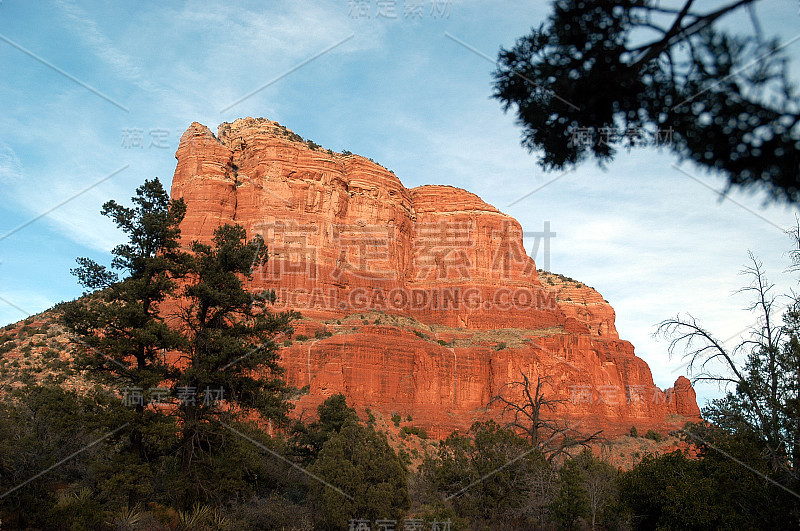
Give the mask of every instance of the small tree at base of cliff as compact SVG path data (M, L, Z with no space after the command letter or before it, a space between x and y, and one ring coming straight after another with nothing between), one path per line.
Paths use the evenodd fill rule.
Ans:
M699 461L689 459L679 451L660 456L648 455L630 471L623 473L620 479L620 495L623 501L631 510L634 529L688 529L699 530L719 528L720 516L719 509L714 502L714 490L713 481L702 473Z
M690 459L678 451L663 455L648 455L630 471L621 473L618 483L621 501L630 513L635 529L793 529L798 527L798 496L765 479L770 476L769 466L760 454L761 448L757 443L744 437L713 433L719 429L707 424L698 424L687 428L707 441L713 441L713 447L701 447L698 457Z
M489 406L498 403L502 405L503 414L513 417L505 426L523 433L534 447L538 449L551 460L567 455L577 449L589 447L592 443L600 440L601 430L588 435L580 433L565 422L552 418L552 415L565 400L548 397L544 391L549 382L547 377L538 376L534 384L527 376L521 372L522 381L508 382L507 387L520 390L520 399L498 395L490 399Z
M399 522L409 507L409 499L405 466L389 444L384 434L376 432L372 426L364 426L356 420L347 419L338 431L333 431L323 446L316 461L307 469L327 483L310 479L311 498L318 507L326 526L332 529L345 529L351 519L392 519Z
M292 427L291 439L293 454L299 459L302 464L307 466L316 460L326 441L334 434L340 432L343 426L349 421L358 422L357 412L346 404L346 397L340 393L328 398L317 407L319 419L309 424L305 424L299 420Z
M528 441L511 430L503 428L493 421L474 423L468 434L453 433L441 442L435 455L427 455L418 473L424 486L422 504L443 509L451 507L458 518L470 521L474 528L519 529L538 525L543 526L548 520L547 509L558 488L555 469L538 449L530 445Z
M561 484L559 492L551 505L553 517L567 528L572 528L580 518L587 521L592 529L621 527L626 520L624 512L620 510L617 498L617 471L610 465L596 458L589 449L584 449L580 454L567 460L561 468L560 473Z

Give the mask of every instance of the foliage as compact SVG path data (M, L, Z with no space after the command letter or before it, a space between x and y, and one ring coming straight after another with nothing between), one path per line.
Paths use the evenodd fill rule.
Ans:
M415 426L403 426L401 429L401 436L408 435L410 434L415 435L421 439L427 439L427 433L425 429L421 427Z
M109 435L97 418L118 404L101 395L85 397L56 386L32 385L7 394L0 407L0 518L6 526L31 527L49 527L48 522L69 517L87 523L97 521L102 515L95 504L81 503L93 481L92 460L108 449L103 443ZM58 464L74 453L73 458ZM40 472L53 468L45 475Z
M305 465L312 463L316 460L326 441L334 434L338 433L347 422L358 422L358 417L355 410L347 406L345 396L341 393L328 398L318 406L318 420L308 424L297 421L292 428L291 437L292 453Z
M658 432L654 430L651 429L647 431L647 433L643 437L654 441L659 442L662 440L662 435Z
M478 528L492 525L510 529L530 526L539 519L544 520L547 506L553 494L552 467L539 450L533 447L523 438L491 421L474 424L467 435L453 434L440 443L436 455L427 455L419 471L423 484L421 500L429 506L450 507L459 518L474 522Z
M728 387L724 398L713 400L704 410L704 417L730 435L737 435L757 442L760 451L776 479L790 489L800 485L800 377L800 301L795 293L787 294L789 304L783 315L783 325L780 324L775 296L770 293L773 286L767 279L761 263L750 253L751 265L743 271L753 281L742 291L753 294L753 300L750 310L756 313L757 323L751 330L751 338L740 342L734 349L729 349L710 332L702 327L693 317L669 319L660 325L659 330L671 339L670 353L683 348L685 358L689 360L689 369L699 370L694 381L712 381ZM795 245L792 255L796 272L800 253L800 224L792 233ZM695 443L703 444L702 440L694 439Z
M523 145L531 150L542 150L540 164L547 169L572 168L590 155L602 163L613 158L620 146L634 147L655 139L683 159L688 159L707 170L720 172L727 177L727 187L755 187L765 190L773 200L800 202L796 177L800 161L800 112L796 93L790 81L786 55L777 39L763 39L754 6L757 0L738 0L722 5L712 5L706 13L692 0L683 0L682 6L670 6L651 0L599 1L557 0L548 21L517 41L511 49L499 51L494 97L501 101L505 110L515 106L517 119L523 130ZM754 22L754 35L735 35L720 27L719 20L737 10L747 9Z
M565 528L573 528L582 520L589 523L593 530L602 524L604 528L615 526L625 521L625 515L617 503L617 471L610 465L596 458L587 448L577 456L566 461L560 469L560 490L551 504L553 519L558 522Z
M310 482L311 498L321 511L326 527L337 529L345 528L348 521L354 518L366 518L372 520L383 518L400 520L409 506L409 499L405 466L389 444L384 434L379 434L370 426L364 426L353 420L347 420L338 432L333 433L325 443L317 459L307 470L326 482Z
M282 369L278 364L277 346L272 337L290 330L289 323L297 315L293 312L271 313L267 305L274 300L274 293L252 294L245 289L241 277L249 278L251 269L266 261L266 248L259 237L247 243L245 230L239 226L224 225L214 231L213 246L194 242L188 277L181 294L180 330L183 341L179 348L186 367L174 374L171 390L178 403L175 413L181 426L181 466L183 475L194 479L188 499L204 499L218 495L211 483L204 487L207 476L206 467L216 471L214 453L229 438L221 432L227 424L242 421L256 413L261 419L283 424L286 420L288 390L281 377ZM216 400L215 390L219 390L225 401ZM199 465L193 474L191 468L195 461Z
M140 186L132 200L134 208L125 207L112 200L104 204L102 213L113 219L130 241L113 248L112 268L126 273L127 277L120 282L116 273L87 258L78 258L79 267L73 270L83 287L99 291L62 306L61 321L80 345L75 357L75 367L99 383L120 394L133 390L144 390L157 387L164 381L175 378L173 370L164 360L162 351L178 348L182 338L168 326L160 312L161 305L177 290L177 280L186 274L188 257L179 247L179 224L185 212L183 201L171 201L157 178ZM151 408L145 408L143 404L151 398L143 394L143 399L134 403L134 407L117 418L118 425L130 425L127 451L132 452L140 463L148 463L157 456L159 443L154 440L166 427L163 417ZM127 495L129 504L135 505L145 493L134 481L128 482Z
M243 227L226 225L214 231L213 245L193 242L188 252L181 247L179 225L186 209L182 201L172 201L157 179L138 187L131 209L109 200L102 209L128 235L129 241L113 249L112 268L127 274L121 281L115 272L87 258L78 258L79 267L73 271L85 287L101 290L64 306L62 321L82 346L75 366L88 370L87 376L124 396L130 407L114 419L122 427L130 426L129 440L125 445L134 458L120 454L104 465L109 473L108 486L126 492L129 507L140 501L155 482L150 473L157 468L171 486L169 492L185 508L195 501L229 496L245 486L246 466L221 466L220 457L230 458L239 452L224 433L225 427L258 413L262 419L283 423L288 406L273 336L290 330L289 323L297 315L292 312L271 313L266 306L275 299L272 293L250 294L242 282L250 277L251 269L267 260L266 248L260 237L248 242ZM180 354L177 363L164 355L169 352ZM171 474L176 478L179 470L182 481L166 479ZM175 423L181 426L176 438Z
M638 529L709 529L717 527L715 508L709 496L713 486L710 478L702 476L698 461L687 459L680 451L660 456L647 456L631 471L622 475L620 486L621 497L634 513L634 523Z

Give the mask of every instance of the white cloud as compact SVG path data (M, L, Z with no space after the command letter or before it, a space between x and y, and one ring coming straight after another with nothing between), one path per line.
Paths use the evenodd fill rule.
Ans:
M22 166L16 154L13 149L0 139L0 182L7 185L13 185L20 182L22 175Z

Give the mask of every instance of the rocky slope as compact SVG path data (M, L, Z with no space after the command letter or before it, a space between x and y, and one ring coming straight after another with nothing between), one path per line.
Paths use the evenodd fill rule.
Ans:
M529 379L545 378L548 397L564 401L554 413L581 430L603 429L611 435L626 432L632 427L665 431L699 415L693 389L684 377L665 392L655 386L648 365L634 354L633 346L616 335L613 309L596 290L561 276L539 272L523 249L520 223L465 190L447 186L422 186L408 190L391 171L361 156L324 150L271 120L246 118L220 125L217 137L203 125L194 122L181 138L171 195L187 201L187 214L182 226L183 241L209 241L214 229L222 223L240 223L252 235L261 233L270 251L270 262L254 274L251 289L275 289L279 307L299 310L304 316L282 354L288 382L307 391L297 402L297 411L307 415L326 397L342 391L357 408L410 416L435 437L469 427L474 420L502 417L500 411L486 407L490 399L501 392L511 397L520 392L509 384L525 374Z

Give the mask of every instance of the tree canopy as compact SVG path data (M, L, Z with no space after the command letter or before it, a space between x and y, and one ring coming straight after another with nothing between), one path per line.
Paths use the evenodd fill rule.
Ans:
M522 145L541 153L540 164L549 171L571 168L591 156L601 163L613 159L619 148L658 144L710 171L726 176L727 188L755 188L767 192L769 200L800 203L800 104L788 74L787 58L778 39L764 37L755 10L756 0L737 0L703 10L692 0L685 0L675 7L652 0L557 0L548 21L517 41L513 48L500 50L493 94L507 110L513 107L523 131ZM741 36L719 28L720 19L738 10L747 10L753 22L753 33Z

